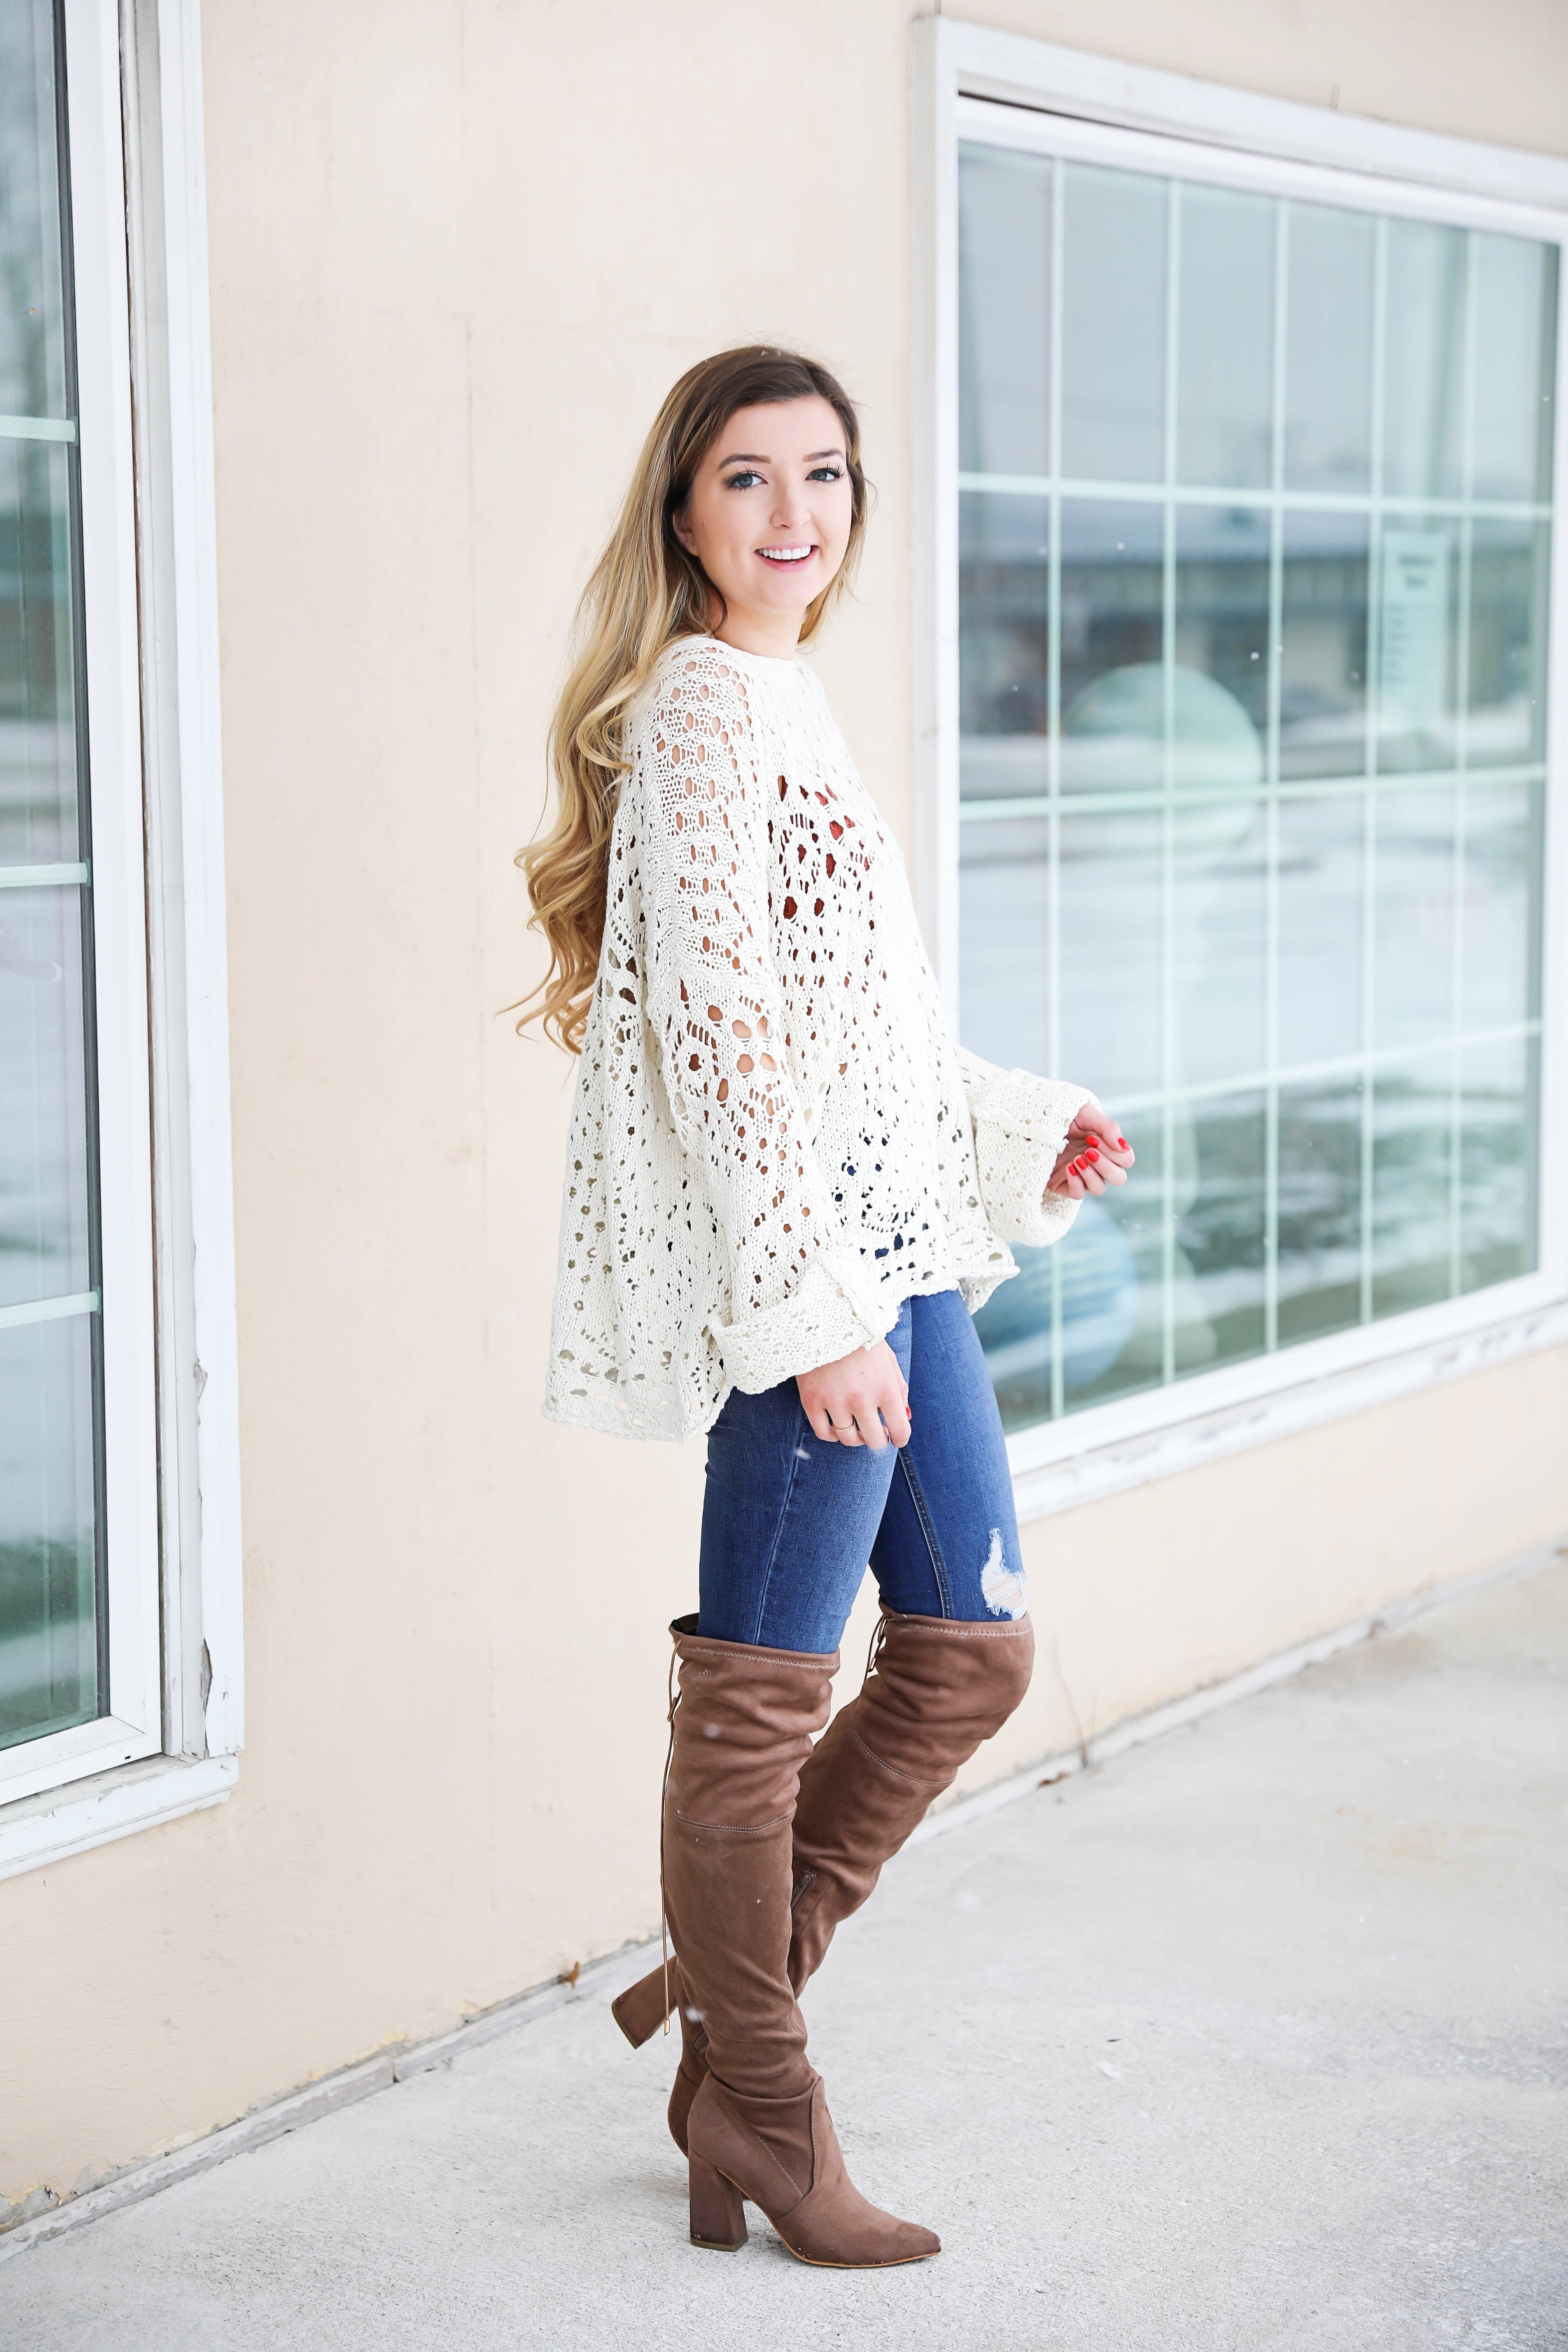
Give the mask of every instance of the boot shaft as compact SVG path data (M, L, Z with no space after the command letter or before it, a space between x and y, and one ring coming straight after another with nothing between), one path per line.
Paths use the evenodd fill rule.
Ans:
M691 1825L734 1832L761 1831L792 1811L801 1772L826 1717L838 1654L796 1654L707 1639L697 1633L694 1619L686 1617L672 1625L678 1669L679 1696L674 1710L669 1790L674 1819Z
M836 1657L771 1651L703 1639L688 1620L673 1626L680 1693L672 1713L670 1765L664 1812L661 1857L665 1908L680 1960L683 2008L706 2032L708 2067L738 2092L769 2098L798 2095L814 2080L805 2058L805 2031L788 1976L793 1821L801 1770L826 1714Z

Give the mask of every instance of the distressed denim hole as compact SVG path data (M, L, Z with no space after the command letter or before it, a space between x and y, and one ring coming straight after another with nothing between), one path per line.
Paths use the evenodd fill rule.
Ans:
M1026 1578L1022 1570L1010 1569L1005 1562L1000 1528L990 1530L990 1550L981 1574L981 1589L986 1606L994 1616L1016 1621L1027 1612Z

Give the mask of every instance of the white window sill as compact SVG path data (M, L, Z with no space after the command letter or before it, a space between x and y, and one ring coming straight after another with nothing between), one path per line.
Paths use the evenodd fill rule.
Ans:
M237 1780L238 1758L231 1755L194 1760L161 1756L115 1769L62 1789L0 1806L0 1880L49 1864L132 1832L225 1801Z
M1479 1328L1443 1334L1359 1363L1328 1362L1333 1343L1311 1343L1226 1374L1212 1374L1016 1434L1008 1442L1019 1522L1037 1519L1376 1406L1524 1355L1568 1342L1568 1300L1547 1301ZM1294 1360L1298 1376L1262 1393L1245 1391L1268 1378L1279 1383L1282 1365ZM1364 1331L1346 1338L1364 1344Z

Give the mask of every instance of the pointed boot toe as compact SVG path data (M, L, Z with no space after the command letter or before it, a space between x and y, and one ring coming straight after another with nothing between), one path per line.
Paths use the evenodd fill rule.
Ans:
M849 2268L894 2266L931 2258L942 2250L936 2234L872 2205L849 2181L820 2078L805 2093L788 2099L741 2098L708 2077L693 2102L689 2122L694 2218L711 2175L717 2175L761 2208L789 2251L814 2265Z

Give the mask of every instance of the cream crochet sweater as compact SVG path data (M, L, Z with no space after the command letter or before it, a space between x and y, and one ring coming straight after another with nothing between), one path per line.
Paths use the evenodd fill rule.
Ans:
M803 660L763 658L700 636L671 646L628 721L599 970L575 1085L545 1412L555 1420L626 1435L684 1439L710 1428L732 1386L757 1392L886 1336L904 1298L958 1286L973 1308L1016 1268L1005 1244L1056 1241L1077 1212L1044 1187L1088 1090L994 1067L954 1046L920 935L900 851L857 774L816 675Z

